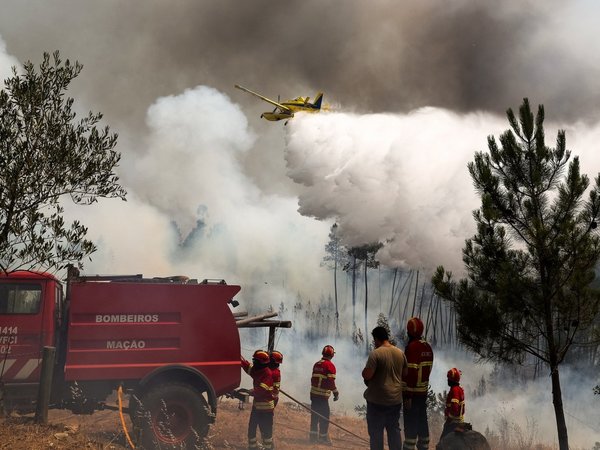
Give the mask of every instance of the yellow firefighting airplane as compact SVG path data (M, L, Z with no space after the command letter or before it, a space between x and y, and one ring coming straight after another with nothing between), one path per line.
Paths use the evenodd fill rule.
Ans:
M319 112L321 109L323 93L318 93L315 98L314 102L309 102L310 97L298 97L292 100L288 100L280 103L263 96L244 87L236 84L235 87L253 95L275 106L275 109L271 112L263 112L260 117L270 121L278 121L292 118L295 112Z

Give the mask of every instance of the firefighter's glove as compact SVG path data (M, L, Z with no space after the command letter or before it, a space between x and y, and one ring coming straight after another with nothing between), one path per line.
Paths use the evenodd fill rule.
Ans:
M412 400L410 399L405 399L404 402L404 410L406 410L407 411L411 409L412 405Z
M339 391L338 393L337 391L333 393L333 401L338 401L339 397Z

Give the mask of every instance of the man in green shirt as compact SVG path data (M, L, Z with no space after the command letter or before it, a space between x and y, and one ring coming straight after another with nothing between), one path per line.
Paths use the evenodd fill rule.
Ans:
M383 429L387 432L389 450L401 450L402 444L399 421L402 404L402 379L407 373L407 361L403 351L389 342L389 335L385 327L376 327L372 331L375 347L370 353L365 367L361 373L367 387L363 396L367 401L367 420L371 450L383 450Z

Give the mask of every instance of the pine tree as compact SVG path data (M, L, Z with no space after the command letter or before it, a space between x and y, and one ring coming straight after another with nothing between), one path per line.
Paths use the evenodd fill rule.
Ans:
M376 325L377 326L383 327L387 332L389 337L389 342L393 345L397 345L396 341L395 336L391 331L387 317L383 313L379 313L377 320Z
M484 358L519 363L529 354L545 363L550 373L560 450L568 450L568 436L562 400L559 367L572 347L578 344L578 339L598 315L599 293L589 285L595 278L594 269L600 256L600 239L597 234L596 225L600 211L600 175L596 178L586 201L582 199L589 185L588 177L580 173L579 160L576 156L570 161L570 153L566 148L565 131L558 131L556 149L546 146L544 132L544 108L540 105L535 117L526 98L520 108L518 119L510 108L507 114L511 128L500 136L500 147L493 136L488 137L489 153L478 152L468 168L476 189L481 198L481 207L473 213L477 226L477 234L466 242L462 256L469 277L455 282L450 274L440 266L432 279L438 294L453 304L458 314L458 332L462 342Z
M325 247L326 254L323 259L323 264L329 267L333 270L334 280L335 319L336 331L336 336L340 335L339 313L338 304L338 288L337 277L338 267L343 266L345 262L345 249L341 243L341 239L338 234L338 225L334 223L331 228L329 235L329 241Z
M379 267L379 261L375 260L375 255L383 246L383 244L379 242L367 244L360 246L352 247L348 252L349 257L353 262L353 275L356 270L356 263L359 261L364 270L364 285L365 289L364 312L365 333L367 332L368 326L368 269L371 268L375 268ZM369 349L367 340L366 345L366 352L368 353Z

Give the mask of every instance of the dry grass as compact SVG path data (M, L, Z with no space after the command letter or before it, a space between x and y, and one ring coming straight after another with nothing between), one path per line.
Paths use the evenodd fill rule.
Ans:
M66 411L50 411L48 426L39 426L34 424L31 416L18 416L0 420L0 450L45 450L50 449L73 450L123 450L128 449L119 420L118 413L111 411L101 411L89 416L76 416ZM222 399L219 404L216 423L211 427L207 439L196 449L207 450L219 450L223 449L242 450L247 448L247 428L251 405L244 405L244 409L239 409L238 400ZM308 436L310 417L308 412L295 404L281 401L276 410L274 424L274 440L277 448L291 450L315 450L329 448L309 443ZM540 442L535 421L530 420L523 424L518 424L499 414L494 430L477 430L485 435L493 450L557 450L556 446L548 445ZM343 448L347 450L355 450L368 448L367 444L341 429L331 426L330 433L334 448ZM346 429L368 440L366 423L364 419L351 416L334 416L333 420ZM441 421L432 416L430 423L432 443L436 442L441 430ZM128 421L129 432L132 426Z
M49 449L76 450L87 449L118 450L127 448L121 445L118 433L113 430L109 431L102 431L100 427L96 432L91 427L85 431L77 424L78 418L67 421L56 421L52 413L49 425L35 425L31 416L19 416L0 419L0 449L13 450L45 450Z
M101 411L89 416L75 416L66 411L50 411L48 426L35 425L31 416L16 416L0 420L0 450L40 450L44 449L79 450L83 449L98 450L122 450L128 448L119 422L118 413L110 411ZM210 428L208 438L199 448L203 450L238 449L247 449L247 428L251 405L244 405L244 409L239 409L237 400L223 399L219 404L216 423ZM274 422L274 437L277 447L290 450L328 448L308 443L308 436L310 417L309 413L291 403L281 402L277 409ZM366 449L365 444L348 433L332 426L329 431L334 444L333 448L344 448L348 450ZM334 418L345 428L367 439L366 424L364 420L353 417L341 416ZM132 426L128 421L129 432Z

